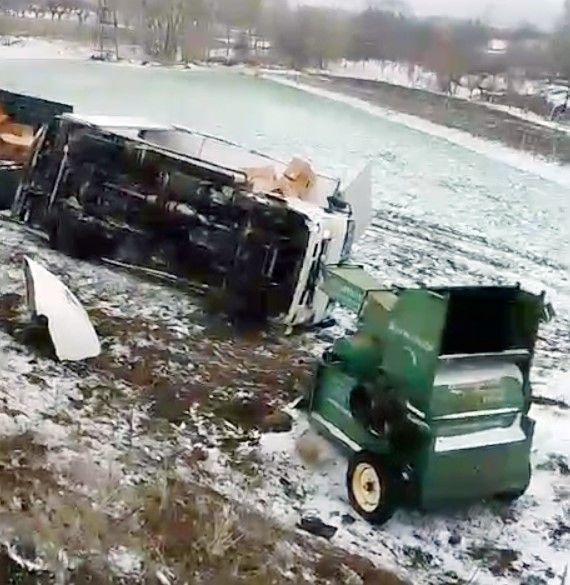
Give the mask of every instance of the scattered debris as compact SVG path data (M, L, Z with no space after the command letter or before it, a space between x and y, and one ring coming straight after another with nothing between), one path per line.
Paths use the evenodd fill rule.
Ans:
M273 166L268 166L255 168L245 169L248 179L254 192L263 192L279 194L286 198L295 198L304 199L308 197L315 186L317 178L309 163L298 158L293 158L287 167L283 172L282 176L278 177Z
M403 547L403 553L408 559L409 564L413 567L418 568L418 567L427 568L433 564L434 560L434 556L430 553L426 551L419 547L411 546L407 545Z
M46 319L49 332L58 359L62 361L77 361L97 357L101 351L99 340L86 312L77 299L61 281L42 266L28 257L24 257L27 304L32 316L33 321L43 326L42 318Z
M460 534L456 532L453 532L449 537L448 542L450 545L455 546L461 544L462 539Z
M550 533L552 541L560 544L570 538L570 522L560 516L557 520L557 525L552 529Z
M305 517L301 519L298 525L299 528L314 535L322 537L329 540L335 535L338 529L325 523L317 517L309 516L311 517Z

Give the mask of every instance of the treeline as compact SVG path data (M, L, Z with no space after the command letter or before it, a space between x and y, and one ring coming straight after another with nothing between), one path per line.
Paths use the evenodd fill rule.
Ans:
M565 68L560 64L570 57L563 43L529 25L510 32L496 30L481 22L474 22L415 18L401 1L379 0L374 7L359 13L321 7L303 6L291 8L286 0L113 0L129 25L138 27L147 50L155 56L170 59L180 56L184 58L204 58L225 38L236 45L235 31L240 31L240 48L253 59L269 58L293 67L325 67L328 63L339 59L393 61L426 68L436 73L443 87L462 75L481 72L495 74L515 68L525 70L528 75L553 74ZM489 50L489 45L495 37L506 41L506 49L498 51ZM255 49L260 38L264 40L263 46L271 46L270 54L261 55Z
M95 10L95 5L89 0L36 0L31 2L27 0L0 0L0 9L4 12L12 12L22 16L31 15L37 18L43 17L47 15L54 19L60 19L65 15L74 15L78 16L80 25L88 15Z
M139 41L150 55L163 60L182 60L203 59L220 52L222 46L241 59L263 60L270 59L296 68L309 67L326 67L328 63L341 59L391 61L408 64L411 69L417 66L434 71L443 89L465 74L495 74L515 70L521 71L527 76L562 75L570 78L570 0L555 32L551 36L530 26L522 26L512 31L496 30L482 22L415 18L403 0L370 0L371 9L358 13L321 7L303 6L291 8L286 0L107 0L107 4L118 11L122 24L135 32ZM89 9L96 10L98 0L0 0L0 7L48 11L56 18L64 11L84 14ZM494 51L492 40L502 38L503 46Z

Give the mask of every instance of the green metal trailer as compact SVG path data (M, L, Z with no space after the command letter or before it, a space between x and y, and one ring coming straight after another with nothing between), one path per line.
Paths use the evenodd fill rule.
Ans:
M491 497L514 499L525 493L531 479L530 454L535 422L528 416L531 402L530 373L539 326L550 314L543 295L533 295L517 287L479 287L385 290L359 266L326 268L323 288L331 298L359 313L358 333L338 340L323 356L307 402L311 421L316 428L347 449L351 457L346 479L349 498L355 509L370 522L385 523L399 505L412 504L425 509Z

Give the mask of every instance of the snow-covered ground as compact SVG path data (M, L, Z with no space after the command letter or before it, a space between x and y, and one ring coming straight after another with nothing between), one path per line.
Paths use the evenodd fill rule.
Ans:
M103 336L103 358L78 367L63 365L33 353L6 332L6 312L2 313L0 337L0 441L26 436L47 451L41 466L61 479L58 489L90 494L99 510L129 509L124 494L140 485L155 481L156 469L168 465L170 472L182 480L215 489L237 504L244 503L293 531L302 516L315 516L338 529L332 544L411 578L415 584L458 583L559 583L568 561L568 522L570 510L570 475L568 471L570 411L548 407L534 407L531 414L538 421L533 460L535 471L529 491L516 505L487 504L445 513L399 512L387 526L378 529L357 518L347 502L345 484L346 460L326 442L313 434L303 413L292 411L295 421L291 433L260 435L258 431L243 430L223 414L236 399L255 400L263 392L273 395L274 404L284 406L285 394L279 394L279 386L287 383L293 360L308 360L310 347L316 357L324 345L311 337L278 343L269 339L244 343L233 338L209 340L202 311L189 296L101 267L74 261L48 250L19 227L0 223L2 241L0 289L2 305L6 311L7 295L22 295L21 254L32 255L66 280L88 308ZM133 572L145 557L145 549L130 549L118 541L109 552L110 565L129 566ZM570 376L568 372L560 374L547 395L565 398ZM309 440L318 456L308 463L298 446ZM217 399L212 406L196 388L200 384ZM8 521L0 533L10 541L13 527ZM59 541L39 544L38 552L45 553L46 545L63 546ZM206 454L197 462L190 462L196 449ZM273 378L271 389L259 384L259 379ZM148 366L148 382L136 370ZM9 510L16 513L19 503L13 502ZM172 395L166 382L179 389Z
M47 59L51 60L56 59L88 59L93 53L93 49L81 43L75 43L55 39L35 38L12 36L0 37L0 59Z
M405 64L389 61L379 61L373 60L356 62L352 61L344 60L332 63L328 66L327 70L330 74L342 77L347 77L384 82L405 87L420 89L436 92L439 90L436 74L419 66Z
M310 465L297 451L309 432L306 418L298 412L292 432L282 435L262 435L255 430L241 428L230 408L236 398L250 400L272 393L277 407L302 390L288 374L326 345L310 335L287 340L270 333L252 342L222 335L208 327L200 303L186 295L100 266L73 261L44 247L19 227L0 224L0 294L22 294L21 254L29 254L63 277L88 308L103 339L104 355L95 363L70 368L33 353L5 331L0 333L0 433L5 438L27 436L47 448L46 459L37 463L66 482L59 490L88 491L101 509L127 505L123 490L153 482L162 468L188 482L207 486L293 529L301 516L313 513L338 529L331 543L397 569L416 583L560 584L568 559L570 512L570 411L559 406L534 406L532 414L538 421L533 455L534 477L528 494L512 507L489 503L443 514L400 513L384 527L376 530L354 515L347 502L344 484L346 461L325 442L316 440L321 461ZM537 395L568 401L569 371L570 286L566 256L569 180L564 170L510 152L512 169L488 159L503 160L495 145L481 141L473 148L481 157L458 147L467 137L461 134L452 146L446 129L371 108L357 101L332 102L333 95L300 98L292 90L255 79L203 77L192 94L182 72L160 72L157 94L163 104L178 102L209 104L196 115L225 123L225 134L250 132L251 146L292 148L309 144L315 155L339 167L344 160L349 167L372 154L378 169L375 222L358 247L356 259L383 278L407 287L425 279L443 284L523 281L534 290L546 288L560 315L542 331L533 379ZM136 571L139 549L117 542L109 555L116 566ZM114 79L109 69L93 68L94 92L107 93L106 78ZM275 129L279 102L288 103L289 127ZM230 92L240 109L226 112L213 100ZM160 89L174 79L178 85L172 98ZM156 73L133 69L119 71L135 83L135 73ZM218 83L216 95L210 95L210 83ZM17 513L22 503L15 500L11 511ZM200 460L188 461L197 450ZM8 539L10 523L2 526ZM204 403L204 392L215 399Z
M91 58L96 52L95 43L91 46L85 43L68 41L57 39L38 38L32 37L7 35L9 36L0 36L0 59L19 60L85 60ZM145 60L142 50L138 47L129 45L121 45L120 50L120 57L128 62L139 63Z
M371 104L360 99L324 89L311 86L302 82L302 78L292 79L290 72L283 74L277 74L270 72L264 74L266 78L285 86L293 88L337 102L346 104L372 115L400 123L408 127L443 139L457 145L524 171L530 171L541 177L565 187L570 187L570 169L540 159L530 154L515 150L509 147L482 139L463 131L439 125L419 117L394 111L383 107ZM550 124L542 119L541 124Z
M142 513L149 490L166 491L171 482L183 482L186 496L211 488L219 492L218 474L210 470L216 453L225 453L224 474L233 469L233 487L227 494L236 509L229 514L236 524L242 515L263 507L247 493L248 478L239 469L239 462L225 442L256 443L256 435L242 431L215 412L240 396L256 398L257 391L276 396L295 378L291 346L286 340L281 347L265 335L249 340L234 339L219 326L207 336L207 317L189 294L144 282L111 269L77 262L53 252L18 226L0 222L3 246L0 255L0 453L2 463L0 542L15 548L22 538L33 543L25 553L27 564L65 571L82 560L97 559L116 574L130 573L138 583L144 571L149 578L168 572L177 561L159 545L160 535L149 533ZM23 254L29 255L62 277L86 305L98 329L104 348L102 357L79 364L63 364L21 341L18 331L26 322L22 265ZM262 562L275 562L275 569L285 573L306 562L308 575L314 550L306 555L301 551L273 561L266 555ZM288 367L274 368L282 350ZM69 508L76 508L71 525L63 519ZM233 539L242 540L236 533L224 547L234 550ZM294 578L283 578L284 583L295 583ZM273 543L260 541L261 549ZM231 523L227 531L240 530ZM205 521L215 526L215 517ZM261 378L268 384L259 388ZM227 538L223 533L213 539Z

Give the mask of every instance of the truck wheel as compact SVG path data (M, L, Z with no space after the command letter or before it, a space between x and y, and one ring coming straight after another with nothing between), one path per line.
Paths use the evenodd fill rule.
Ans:
M64 218L60 218L53 229L49 234L51 247L73 258L80 258L81 256L77 238L73 226Z
M347 488L350 502L354 509L367 521L374 524L383 524L391 518L395 510L396 487L395 472L384 462L382 458L365 451L361 451L353 456L349 464L347 475Z

